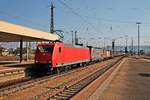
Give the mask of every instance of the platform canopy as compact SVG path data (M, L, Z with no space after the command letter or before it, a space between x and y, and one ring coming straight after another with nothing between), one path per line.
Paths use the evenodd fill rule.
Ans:
M20 40L25 41L32 41L30 42L39 41L54 41L59 39L59 36L54 34L51 34L47 32L40 31L35 29L29 28L14 24L3 21L0 20L0 42L19 42Z

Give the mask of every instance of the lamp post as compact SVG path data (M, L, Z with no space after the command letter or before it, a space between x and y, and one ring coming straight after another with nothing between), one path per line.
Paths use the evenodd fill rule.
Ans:
M137 22L136 24L138 25L138 55L140 55L140 49L139 51L140 47L140 26L141 22Z

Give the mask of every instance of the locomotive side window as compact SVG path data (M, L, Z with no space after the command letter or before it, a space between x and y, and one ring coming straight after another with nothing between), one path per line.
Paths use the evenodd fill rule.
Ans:
M59 53L61 53L61 47L59 47Z
M52 55L53 51L53 47L51 46L38 46L38 48L37 48L39 52L44 52L51 53Z

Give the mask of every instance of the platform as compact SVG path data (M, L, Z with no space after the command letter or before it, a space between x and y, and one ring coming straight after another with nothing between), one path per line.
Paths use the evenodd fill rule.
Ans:
M103 92L99 89L91 96L90 100L91 100L91 98L95 100L149 100L150 98L150 60L139 59L129 58L125 61L125 62L120 68L120 69L116 74L112 80L106 87Z
M4 61L6 62L2 61L4 62L0 62L1 63L0 66L0 83L1 83L12 80L26 77L28 76L27 69L31 67L32 67L33 63L34 65L33 61L24 62L20 63L14 61L10 62L12 61Z
M22 61L21 63L18 61L0 61L0 67L8 67L12 68L13 67L18 67L16 68L21 67L27 67L23 65L32 64L34 63L34 60L30 60L28 61Z

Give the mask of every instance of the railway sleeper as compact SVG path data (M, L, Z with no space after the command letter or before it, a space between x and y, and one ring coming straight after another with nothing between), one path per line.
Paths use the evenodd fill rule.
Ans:
M73 88L77 89L82 88L85 84L84 83L79 85L78 85Z
M78 89L75 87L74 88L70 88L66 90L72 91L76 91Z
M71 92L59 94L55 96L56 98L56 96L65 98L66 99L70 98L76 93L77 93L77 91L75 92L69 93Z
M77 91L84 86L81 85L80 86L76 86L72 88L73 87L68 88L69 91ZM83 83L83 85L84 85L84 84Z
M63 93L56 95L58 96L69 97L75 93L71 93L67 92L69 93Z
M71 93L75 92L74 93L80 90L82 88L77 88L73 90L69 89L68 93L69 92L73 92Z
M77 91L64 90L66 91L64 91L60 94L69 94L67 93L72 94L76 92Z
M68 97L56 96L55 97L48 99L51 100L67 100L68 98Z

